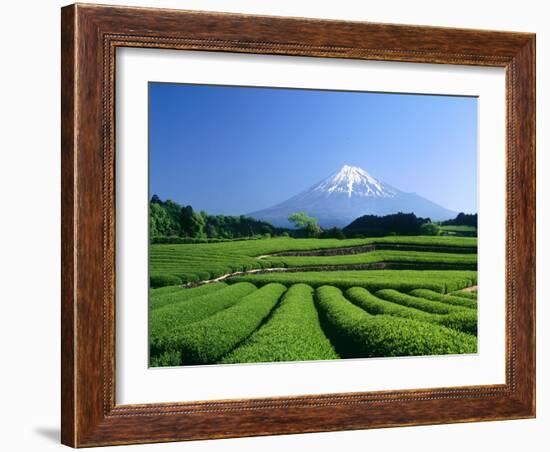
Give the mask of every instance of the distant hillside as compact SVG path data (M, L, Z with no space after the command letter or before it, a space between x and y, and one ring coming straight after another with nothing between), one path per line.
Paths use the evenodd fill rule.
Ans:
M384 216L370 215L365 215L356 219L343 229L343 231L346 237L354 237L361 236L365 237L376 236L381 236L393 234L400 235L418 235L424 232L429 233L423 225L431 224L430 219L418 217L412 213L398 213Z
M471 226L477 228L478 218L478 214L466 214L461 212L453 219L448 220L441 222L442 225L447 226Z

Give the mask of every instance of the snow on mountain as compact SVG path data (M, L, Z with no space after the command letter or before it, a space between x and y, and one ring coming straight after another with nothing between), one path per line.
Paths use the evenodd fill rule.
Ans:
M393 197L397 194L397 190L383 184L359 167L344 165L340 170L332 176L326 179L313 188L314 191L326 192L330 194L335 193L347 193L348 197L354 196Z
M326 228L334 226L343 227L359 217L367 214L384 215L400 212L407 213L412 212L421 217L428 217L435 221L456 217L456 213L414 193L406 193L380 181L359 167L344 165L340 170L301 193L281 203L266 209L250 213L248 216L265 221L277 226L289 227L288 216L295 212L304 211L309 215L318 219L321 226Z

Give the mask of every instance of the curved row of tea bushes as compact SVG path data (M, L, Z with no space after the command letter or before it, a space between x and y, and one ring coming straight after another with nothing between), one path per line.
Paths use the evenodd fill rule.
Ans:
M394 289L383 289L374 293L379 298L405 306L417 309L434 314L448 314L464 310L467 308L447 304L436 301L429 300L405 294Z
M322 286L316 290L316 302L324 327L340 355L346 358L373 357L408 356L452 354L475 353L477 349L477 339L473 336L440 326L413 320L383 315L372 315L347 300L338 288L330 286Z
M257 290L253 284L247 283L239 283L221 289L217 291L181 302L171 304L161 308L150 311L149 325L151 365L179 365L180 343L180 337L186 330L188 325L206 318L237 303L244 297Z
M242 344L223 358L221 363L239 363L262 362L323 360L327 360L340 358L321 328L318 314L313 301L313 290L310 286L303 284L297 284L290 287L283 297L280 303L268 321Z
M220 282L203 285L193 288L184 288L180 286L172 287L173 286L150 290L150 300L149 305L151 309L156 309L175 303L188 300L200 296L215 292L227 286L227 284Z
M478 295L477 291L468 292L460 291L455 291L451 293L451 295L471 300L478 300Z
M477 301L470 299L456 296L455 297L456 293L452 294L441 294L430 290L424 289L416 289L408 293L411 295L417 297L423 298L429 300L436 301L448 304L453 305L464 307L472 309L477 309Z
M444 293L449 293L453 292L476 285L477 285L477 270L471 272L471 274L463 279L459 280L455 280L446 284L446 288Z
M361 253L326 256L278 256L278 259L287 267L328 266L351 265L361 264L382 263L386 262L390 263L433 264L454 264L465 269L473 269L477 268L477 254L452 253L417 251L389 250L381 250Z
M439 324L446 327L467 333L472 335L477 336L478 332L477 323L477 310L465 309L458 312L454 312L450 314L441 316L441 317L438 321Z
M345 295L347 299L371 314L377 314L388 315L441 325L450 328L470 334L477 335L477 310L466 309L448 314L433 314L415 308L409 307L389 301L380 299L363 288L353 288L346 291Z
M350 301L370 314L377 315L388 315L416 320L431 323L436 323L440 316L439 314L434 314L415 308L406 306L382 299L374 295L364 288L355 287L347 290L344 296Z
M154 289L163 287L170 286L182 285L182 280L180 277L170 274L153 274L149 276L150 283L150 287Z
M254 332L273 309L286 289L285 285L277 284L269 284L241 299L238 303L203 320L189 325L178 337L178 347L181 353L182 364L205 364L212 363L231 350Z
M173 285L171 286L165 286L158 288L150 288L150 295L153 296L162 296L176 292L182 289L182 286L178 285Z
M389 288L400 290L405 292L420 288L425 288L442 293L447 292L447 288L459 285L471 286L477 279L477 272L465 270L375 270L362 271L350 270L348 271L323 271L301 272L276 272L235 276L229 279L229 283L247 281L259 286L269 283L276 282L289 286L293 284L302 283L307 284L315 288L324 285L330 285L345 289L353 287L363 287L371 291Z

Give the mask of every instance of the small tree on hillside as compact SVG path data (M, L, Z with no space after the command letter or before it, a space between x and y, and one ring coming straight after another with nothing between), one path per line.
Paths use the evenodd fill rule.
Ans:
M288 217L289 221L294 224L294 226L302 230L306 237L317 237L321 234L322 230L315 218L308 216L306 212L295 212Z
M442 231L440 226L434 223L428 222L429 223L425 223L420 226L420 231L422 235L429 235L434 236L441 235Z

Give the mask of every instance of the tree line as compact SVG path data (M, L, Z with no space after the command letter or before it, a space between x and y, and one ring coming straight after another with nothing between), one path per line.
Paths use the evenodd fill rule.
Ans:
M364 237L394 235L441 235L441 228L436 224L431 222L430 218L417 217L414 213L404 213L400 212L398 213L381 216L373 215L365 215L356 219L342 230L347 237Z
M444 226L472 226L477 228L478 217L477 213L473 214L467 214L460 212L455 219L447 220L440 223Z
M461 213L454 219L435 224L428 218L417 217L414 213L398 213L381 216L375 215L365 215L358 218L345 227L321 228L316 218L310 216L305 212L295 212L287 219L294 225L294 229L276 227L267 222L245 216L211 215L204 211L194 210L191 205L182 205L170 200L162 201L157 195L153 195L150 201L150 238L155 243L177 243L289 236L300 238L335 238L339 239L393 235L442 235L441 225L460 225L477 226L477 214L467 214Z
M157 195L153 195L149 203L150 217L150 237L154 239L162 237L175 237L193 239L235 239L252 237L288 235L287 229L275 227L268 223L244 216L211 215L204 211L195 211L191 205L182 205L170 200L162 201Z

